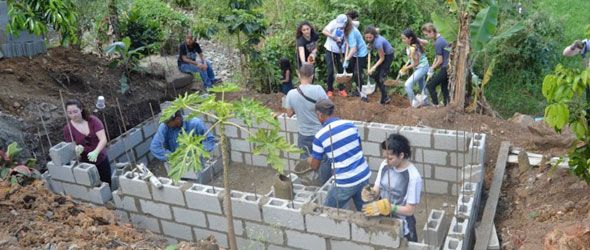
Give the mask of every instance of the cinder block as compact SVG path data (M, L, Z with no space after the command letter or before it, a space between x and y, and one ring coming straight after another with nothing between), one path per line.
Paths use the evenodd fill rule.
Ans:
M148 200L139 199L141 210L144 214L164 219L171 220L172 218L171 210L169 205L161 203L158 203Z
M366 159L369 166L372 171L378 171L383 161L384 161L383 158L370 156L365 156L365 160Z
M473 219L474 211L474 197L472 196L460 194L458 198L457 204L455 208L455 217L461 218L464 219Z
M206 238L210 235L214 236L219 246L224 248L228 248L228 240L227 235L228 234L215 231L213 231L197 227L194 227L193 230L195 235L195 239L198 240Z
M268 163L267 158L266 156L258 155L253 155L252 158L252 165L257 166L264 167L268 167L269 165L269 161Z
M389 135L394 134L398 134L400 129L400 126L378 123L370 122L372 123L367 124L367 141L369 141L379 143L383 142Z
M422 128L405 126L400 129L399 134L400 134L406 137L410 141L410 145L413 147L420 147L431 148L432 146L431 133L432 135L432 129L428 128Z
M123 210L131 212L139 212L137 208L138 207L137 200L137 199L131 196L129 196L121 195L119 191L116 190L112 192L113 201L117 209Z
M267 249L268 250L292 250L292 248L288 247L273 245L274 244L269 244L269 245Z
M179 242L178 239L170 237L168 237L164 236L165 241L166 239L167 244L172 245L174 245L178 243Z
M306 214L305 215L306 228L308 232L321 234L322 235L330 236L347 239L351 239L350 227L350 223L346 220L342 219L343 217L339 219L329 217L327 213L333 212L335 215L337 210L328 208L323 208L326 212L321 213L317 212ZM340 209L339 212L341 214L351 214L351 211L347 210Z
M183 181L179 181L177 184L173 184L171 180L167 178L160 177L159 179L162 184L162 188L158 189L159 188L152 188L152 192L153 200L158 202L162 202L181 206L185 206L185 201L183 193L181 186L190 185Z
M187 205L190 208L198 210L205 211L217 214L223 214L221 202L221 192L224 189L215 187L198 184L194 184L191 188L185 191L185 194Z
M305 203L310 202L313 197L315 192L301 191L303 192L296 193L294 198L294 202L295 201L303 203Z
M146 124L142 127L144 139L151 139L153 136L157 131L159 126L159 124L158 120L154 119L151 119L146 122Z
M469 159L468 163L473 164L483 164L485 159L485 154L486 136L485 134L481 134L475 133L473 137L469 146L469 155L472 155Z
M207 219L209 224L209 229L216 230L216 231L227 232L228 230L227 218L225 216L221 216L212 214L206 214ZM244 235L244 228L242 220L236 219L234 219L234 230L236 235Z
M447 162L447 155L448 153L446 151L423 149L423 158L424 156L423 162L426 163L440 165L448 165ZM416 161L422 161L422 158L416 158Z
M46 172L42 174L42 177L44 181L44 184L46 188L54 193L59 194L64 194L65 192L63 187L60 182L52 180L51 176L47 170Z
M103 184L99 187L94 187L89 189L88 192L88 196L81 199L84 199L97 204L104 204L108 201L112 200L112 193L108 183L101 183Z
M251 152L250 145L246 140L238 139L230 139L230 146L233 152L234 151L238 151L242 152L249 153Z
M426 193L443 194L448 194L448 187L449 183L448 182L440 181L429 179L423 179L424 183L424 190L422 190Z
M114 213L116 217L117 222L122 223L131 223L129 215L129 212L122 210L115 210Z
M79 163L76 167L73 168L73 173L76 183L89 187L96 187L100 185L101 183L99 174L97 168L94 164L83 163Z
M456 250L463 249L463 242L462 240L450 237L447 237L443 247L443 250Z
M140 158L142 157L149 152L149 148L151 143L151 140L146 140L142 142L133 147L135 154L136 158Z
M446 224L445 211L441 210L431 209L430 213L426 223L423 228L424 242L429 245L436 246L434 247L438 247L443 246L446 235L446 230L448 229L448 225Z
M478 183L482 183L483 181L483 170L482 165L477 164L479 165L468 165L463 168L465 169L459 169L462 181L469 182Z
M61 184L63 187L66 195L73 197L71 198L86 200L88 196L88 188L84 186L80 185L63 182Z
M183 225L176 223L170 222L165 220L161 220L162 230L163 230L163 234L177 238L184 239L182 240L194 241L192 230L190 226Z
M287 245L293 247L304 249L311 249L309 250L318 249L326 249L326 241L324 238L311 234L290 230L285 230L286 235L287 239Z
M430 250L432 249L431 246L427 245L427 244L415 242L408 242L407 250Z
M420 173L421 177L424 178L432 178L432 170L433 166L429 164L418 163L414 163L415 166Z
M160 234L161 232L159 220L155 218L143 215L132 213L130 213L130 217L132 222L134 226L145 229L154 233Z
M367 132L367 125L365 122L359 121L350 121L357 127L359 136L361 140L361 141L365 141L365 138L367 138L366 134Z
M48 171L51 176L53 180L57 180L62 181L73 183L75 182L75 179L73 174L73 170L75 162L73 161L70 162L66 164L60 165L55 164L53 161L51 161L47 163L47 165Z
M449 152L449 165L455 167L460 168L466 165L465 164L465 163L468 159L466 153Z
M115 159L117 158L124 153L126 149L124 144L123 141L118 138L115 138L109 142L109 144L107 148L107 154L110 159Z
M284 113L277 118L280 124L280 128L281 130L285 130L287 132L298 132L299 130L298 124L297 121L297 115L292 116L294 117L289 117Z
M469 182L464 182L462 187L460 193L466 195L473 195L477 193L477 187L478 187L477 183Z
M207 221L205 217L205 213L201 212L202 211L191 210L183 208L177 207L172 206L172 209L174 217L176 222L182 223L194 226L207 227Z
M304 217L299 206L288 201L283 199L271 198L267 203L262 206L262 210L264 221L265 223L290 228L292 229L305 230Z
M225 126L225 136L232 138L239 138L239 129L237 127L233 126L229 125L231 126Z
M247 237L250 239L267 242L281 245L284 244L284 235L283 231L279 227L275 227L246 221L245 226Z
M392 248L398 248L401 243L401 239L403 236L403 223L401 220L383 217L384 218L374 218L381 221L370 226L362 226L355 223L351 223L352 239L353 241L376 245L383 247Z
M258 241L254 239L248 239L240 237L236 237L236 242L237 246L241 249L265 249L265 244L262 242Z
M241 218L256 221L262 222L261 211L259 204L261 196L257 196L253 194L249 193L245 193L237 191L231 191L232 207L233 216L237 218Z
M455 217L453 217L451 221L448 233L447 242L449 237L462 240L467 238L468 237L469 227L468 228L469 223L469 219L463 219Z
M142 142L143 140L143 135L141 130L137 128L132 128L125 133L123 137L119 137L124 141L124 146L129 149L131 149Z
M363 153L366 155L370 156L381 157L381 153L380 144L372 142L363 142L362 145Z
M129 195L147 199L152 199L151 193L148 187L148 183L140 178L138 174L132 172L128 172L119 177L119 183L120 187L119 189L123 195Z
M58 166L60 165L64 165L68 163L76 158L75 149L75 143L61 142L56 145L50 148L49 153L53 163Z
M230 154L230 160L233 162L240 163L244 163L244 159L243 154L242 152L237 152L239 151L232 150Z
M467 150L469 139L469 134L462 131L457 131L438 129L433 133L434 139L434 148L437 149L452 151L458 151L463 152Z
M345 249L364 250L372 250L376 248L374 248L365 244L360 244L350 241L346 241L333 239L329 239L332 249Z
M440 180L454 182L458 182L458 178L460 178L460 176L457 168L451 168L439 166L435 166L434 168L435 174L435 179Z

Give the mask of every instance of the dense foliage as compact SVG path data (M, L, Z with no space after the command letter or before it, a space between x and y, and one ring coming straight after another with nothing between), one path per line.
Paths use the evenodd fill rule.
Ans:
M14 0L8 2L9 6L9 11L10 21L7 27L9 32L16 34L20 31L26 30L37 35L46 35L51 28L61 34L61 44L78 43L77 28L77 15L73 3L68 0L28 0L18 1Z

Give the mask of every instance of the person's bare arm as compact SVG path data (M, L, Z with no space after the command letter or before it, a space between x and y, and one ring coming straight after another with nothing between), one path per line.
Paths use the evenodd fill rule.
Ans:
M435 60L431 66L431 69L435 69L441 65L443 60L443 59L442 55L437 55L435 58Z
M107 139L106 137L105 130L103 129L101 130L96 132L96 134L99 140L99 142L97 146L94 150L101 151L104 149L107 143Z
M418 40L421 46L423 46L423 47L429 44L429 41L426 39L424 39L418 38Z
M318 170L320 166L321 161L313 158L312 157L308 157L308 163L310 164L310 168L313 170Z
M417 67L419 63L419 59L421 55L421 54L417 49L415 50L414 51L412 55L411 55L413 60L412 60L413 62L414 63L408 66L410 68L415 68Z
M291 108L287 108L286 111L286 113L288 117L292 117L295 113L293 109Z
M380 65L384 62L385 56L383 48L382 48L378 50L378 54L379 58L377 62L376 62L374 66L372 66L371 71L375 71L379 65Z
M416 205L414 204L407 204L403 206L398 206L398 208L396 212L396 214L398 214L406 216L411 216L414 214L416 207ZM393 204L392 205L393 207Z
M305 48L302 46L300 46L297 48L298 52L299 60L303 63L307 62L306 58L305 57Z
M187 55L182 55L182 61L189 64L198 65L196 61L191 60Z

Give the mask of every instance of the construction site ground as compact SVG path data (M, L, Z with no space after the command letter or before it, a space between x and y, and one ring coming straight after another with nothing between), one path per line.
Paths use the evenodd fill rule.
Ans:
M132 74L131 92L124 95L118 93L121 70L107 67L108 61L93 55L85 55L73 49L56 48L33 58L2 59L0 63L0 112L16 117L18 124L0 120L1 124L18 125L24 136L14 135L15 140L38 158L41 167L47 159L47 142L42 122L46 123L47 132L53 145L62 140L65 121L60 92L65 99L75 97L82 99L84 103L93 103L98 95L104 95L109 103L106 113L107 126L113 138L127 128L132 127L151 116L152 110L159 113L158 102L172 99L174 94L183 91L166 88L162 77L138 74ZM578 246L590 246L590 187L562 169L553 171L546 163L523 172L515 165L508 165L495 220L498 234L504 249L582 249ZM140 247L152 248L166 246L158 239L152 239L148 233L135 231L127 225L113 222L114 216L109 210L75 203L66 198L60 198L48 193L38 182L23 188L11 187L4 183L0 187L0 248L13 247L31 248L36 247L46 247L48 243L75 245L81 248ZM559 156L564 154L572 136L566 132L562 135L555 134L541 122L526 123L517 121L510 121L485 115L462 113L446 108L428 107L417 109L410 108L404 96L394 95L392 104L384 106L378 103L379 92L370 97L370 103L361 102L358 98L335 97L336 113L346 119L404 125L423 126L488 134L485 186L488 190L492 178L499 145L503 141L510 141L513 146L548 156ZM245 88L241 92L230 94L231 98L249 97L260 101L274 110L281 112L281 94L260 94ZM119 100L122 113L118 112L115 100ZM46 143L43 148L39 141Z

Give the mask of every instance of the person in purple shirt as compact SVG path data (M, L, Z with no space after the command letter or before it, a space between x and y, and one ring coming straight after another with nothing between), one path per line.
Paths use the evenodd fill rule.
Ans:
M65 125L63 129L64 141L69 142L75 141L76 145L76 152L80 157L79 161L93 164L97 167L101 181L111 185L111 169L108 157L106 151L107 140L103 124L98 118L88 113L83 107L82 103L76 99L71 99L65 103L67 115L69 119L68 124Z
M380 104L387 104L391 102L391 98L388 97L384 84L394 59L394 50L390 42L380 35L377 29L373 26L368 26L364 32L364 38L368 45L371 53L373 50L377 51L378 56L378 60L368 69L368 73L375 81L377 86L381 92L381 97Z

